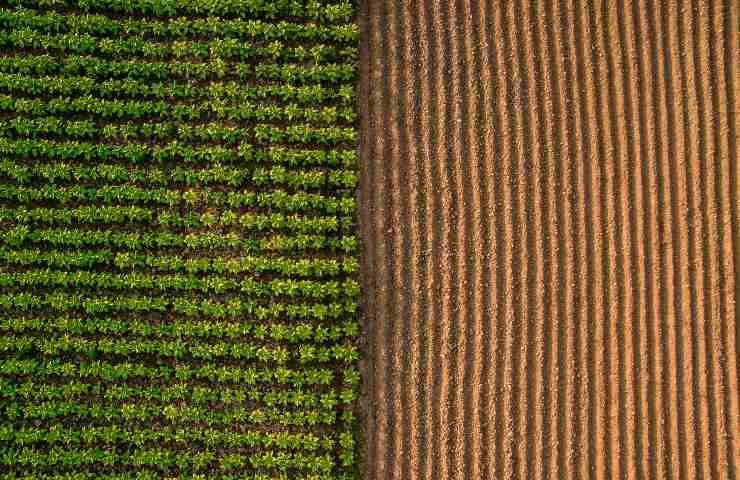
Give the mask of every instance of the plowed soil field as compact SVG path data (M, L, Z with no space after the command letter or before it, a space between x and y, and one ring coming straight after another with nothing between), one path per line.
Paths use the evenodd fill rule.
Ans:
M361 73L361 214L367 354L365 361L365 472L368 479L583 479L587 478L732 479L740 477L740 376L738 316L740 250L738 133L740 5L737 1L592 1L366 0L359 14L364 34Z

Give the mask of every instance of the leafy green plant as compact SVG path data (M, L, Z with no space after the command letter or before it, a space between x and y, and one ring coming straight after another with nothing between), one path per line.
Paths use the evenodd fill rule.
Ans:
M358 242L355 233L357 168L355 91L359 30L354 20L354 3L347 0L8 0L0 10L0 280L0 480L89 480L215 479L220 480L349 480L355 473L354 405L359 395Z

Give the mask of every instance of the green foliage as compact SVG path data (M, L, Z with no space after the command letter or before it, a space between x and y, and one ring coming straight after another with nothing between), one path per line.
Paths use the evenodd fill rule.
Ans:
M167 39L185 38L195 36L214 36L255 40L285 40L299 41L303 44L313 41L329 41L333 43L355 46L359 40L359 30L357 25L353 23L330 25L296 23L288 21L264 21L257 19L226 19L219 17L193 18L184 17L172 18L165 21L147 18L127 17L116 19L97 14L64 15L53 11L43 11L26 8L18 8L13 10L0 9L0 24L9 29L29 28L39 32L88 34L101 37L116 36L124 34Z
M71 141L61 142L45 139L11 139L0 136L0 154L19 160L31 158L47 159L51 161L72 160L97 164L113 160L123 163L141 164L155 162L170 164L174 162L208 166L225 164L275 163L296 166L325 165L331 168L337 165L352 166L356 164L356 152L352 150L301 150L279 146L271 146L262 148L243 142L236 148L217 145L213 146L194 146L175 141L160 145L137 143L112 144Z
M359 395L358 242L355 233L357 170L355 90L360 29L354 22L354 3L347 0L9 0L0 7L0 352L0 480L187 480L348 480L356 474L355 404Z
M309 85L299 86L280 83L261 83L257 85L248 85L235 81L215 81L203 86L184 81L168 80L157 82L150 82L131 79L110 79L102 80L90 77L70 75L59 76L6 73L0 73L0 92L6 92L10 94L31 96L42 95L64 98L80 96L89 96L94 99L108 99L149 101L156 100L203 100L241 102L258 101L278 101L295 104L300 106L321 104L331 102L340 104L334 108L341 109L340 117L349 120L356 118L351 105L354 100L354 91L346 85L332 87L320 85ZM7 109L17 103L6 103ZM272 109L281 108L277 105L271 105ZM299 113L313 110L304 108Z
M239 80L244 81L267 80L301 85L328 84L335 87L353 80L356 69L356 64L327 63L307 65L303 64L261 63L254 67L249 63L228 63L218 56L210 56L208 60L198 63L185 60L140 62L121 61L93 56L72 54L59 58L47 53L37 55L10 56L0 59L0 72L20 74L89 76L98 79L134 79L144 81L165 81L175 79L181 81L192 79L203 81Z

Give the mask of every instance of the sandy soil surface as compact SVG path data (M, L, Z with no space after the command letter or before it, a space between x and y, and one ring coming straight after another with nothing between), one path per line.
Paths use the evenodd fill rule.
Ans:
M732 479L740 477L740 406L737 305L740 265L738 106L740 99L740 3L733 1L480 1L476 0L424 1L364 0L360 17L364 34L361 73L362 151L361 219L367 338L365 397L365 470L369 479L523 479L557 478Z

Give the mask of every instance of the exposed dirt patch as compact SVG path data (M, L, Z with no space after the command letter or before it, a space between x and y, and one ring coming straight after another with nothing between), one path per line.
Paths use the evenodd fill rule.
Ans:
M364 307L367 337L365 396L366 474L368 479L633 478L737 478L740 474L740 406L737 309L740 260L737 133L739 9L737 2L588 2L364 1L360 15L363 33L360 98L361 124L361 232L363 237Z

